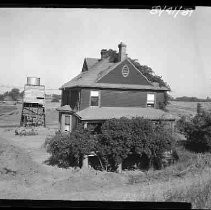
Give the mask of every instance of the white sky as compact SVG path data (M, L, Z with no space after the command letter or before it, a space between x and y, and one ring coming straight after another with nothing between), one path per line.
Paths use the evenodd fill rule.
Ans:
M211 97L211 73L210 69L211 63L210 55L211 45L211 8L207 7L196 7L191 16L183 16L179 13L176 18L164 11L160 16L157 14L150 14L150 10L118 9L94 9L28 8L0 8L0 89L2 85L23 87L26 82L26 76L35 76L41 78L41 84L45 85L47 89L58 89L61 85L80 73L82 66L85 57L100 57L100 50L104 48L118 50L118 45L121 41L127 44L127 52L129 57L139 60L141 64L149 66L171 86L172 91L170 94L174 96L182 96Z

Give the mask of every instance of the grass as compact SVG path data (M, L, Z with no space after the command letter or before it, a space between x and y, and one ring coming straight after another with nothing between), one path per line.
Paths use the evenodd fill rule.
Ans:
M197 111L197 103L199 102L190 102L174 101L170 101L170 102L167 106L167 110L172 114L174 114L178 116L187 115L195 115ZM211 102L200 102L200 103L202 106L202 108L208 111L209 110L211 110Z
M210 205L211 187L211 179L207 174L206 179L204 176L203 178L205 179L198 179L195 183L193 182L190 186L186 186L185 190L178 189L167 192L165 196L166 196L166 200L164 201L173 202L187 202L191 203L193 208L201 209L204 208L209 208L211 207Z
M16 110L18 108L15 106L5 105L1 105L0 108L0 115L6 113Z
M135 193L135 200L140 201L157 201L180 202L187 202L191 203L193 208L211 208L211 203L210 199L211 195L211 153L199 153L199 154L187 151L183 146L178 146L177 149L180 159L176 164L172 165L161 170L154 171L150 170L143 175L133 174L130 175L128 184L138 186L137 184L141 184L141 189Z

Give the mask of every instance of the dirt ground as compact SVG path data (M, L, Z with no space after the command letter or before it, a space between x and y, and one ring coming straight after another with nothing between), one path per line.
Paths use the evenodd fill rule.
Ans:
M17 198L20 199L42 199L89 200L106 200L104 199L113 200L121 200L121 198L116 198L119 192L116 188L122 188L127 185L128 179L128 174L121 174L103 172L92 170L84 170L62 169L55 166L54 167L46 165L44 161L48 159L49 155L43 147L45 136L54 131L54 129L39 129L39 135L35 136L14 136L14 128L4 129L1 128L0 147L0 198L11 199Z
M54 134L58 127L58 112L54 109L60 105L56 103L47 104L46 117L47 128L38 128L38 135L32 136L19 136L15 135L15 130L19 125L21 106L19 103L14 110L4 113L0 115L0 199L36 199L41 200L45 199L62 200L96 200L123 201L150 201L154 196L158 200L162 201L164 198L161 196L160 189L162 189L162 195L169 191L172 187L172 183L176 186L184 187L184 180L176 179L174 181L170 180L164 183L160 182L152 184L148 182L133 184L129 182L131 173L135 173L140 176L145 176L145 173L140 171L124 172L120 174L114 173L96 171L91 169L87 170L77 169L62 169L55 166L50 166L45 164L45 161L49 158L49 154L45 150L43 146L46 136ZM198 180L196 176L192 177L189 177L186 185L191 184L191 179Z
M1 114L0 119L0 198L9 199L49 199L82 200L125 200L118 195L123 187L127 186L129 173L120 174L103 172L93 170L71 169L62 169L55 166L50 166L44 163L49 158L49 154L45 150L43 146L46 137L55 133L58 127L58 114L55 109L60 104L52 104L47 105L46 114L46 128L38 128L38 135L32 136L23 136L15 135L15 130L19 125L21 110L21 106L19 103L14 110Z

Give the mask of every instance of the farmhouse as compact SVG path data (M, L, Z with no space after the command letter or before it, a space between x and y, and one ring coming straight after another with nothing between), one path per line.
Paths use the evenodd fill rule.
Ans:
M76 128L78 122L83 122L85 127L90 125L101 123L107 119L125 117L131 118L134 117L141 117L155 121L163 120L173 126L175 119L172 115L160 109L160 105L165 101L165 93L170 89L167 87L151 81L138 70L126 53L126 45L122 42L118 45L119 51L116 59L111 60L107 50L101 50L101 58L85 58L82 69L80 74L65 84L60 88L62 91L62 96L61 107L58 108L59 114L60 129L63 131L71 131Z

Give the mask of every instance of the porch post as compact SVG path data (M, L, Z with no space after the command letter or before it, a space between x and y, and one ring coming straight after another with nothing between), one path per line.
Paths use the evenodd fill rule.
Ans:
M174 133L175 121L171 121L171 127L172 135Z
M88 129L87 128L88 123L86 121L84 124L84 129Z
M88 159L88 155L85 155L83 159L82 168L86 168L87 170L89 168Z
M118 163L117 173L122 173L122 163L120 163L119 165Z
M64 132L65 128L65 114L63 112L61 115L61 132Z

